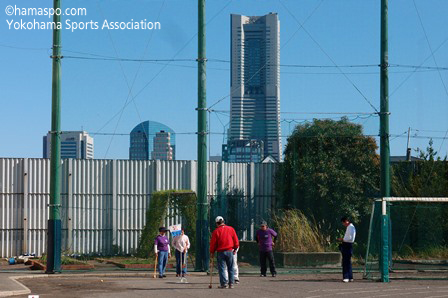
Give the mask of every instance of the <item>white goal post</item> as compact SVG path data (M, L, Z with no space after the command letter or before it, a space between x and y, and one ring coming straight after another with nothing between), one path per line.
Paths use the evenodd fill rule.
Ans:
M389 222L388 207L388 203L398 202L419 203L448 203L448 197L383 197L385 198L375 199L375 200L372 206L372 212L370 220L369 232L366 256L366 268L364 272L365 277L367 273L367 260L369 255L369 251L371 240L370 230L372 229L373 217L374 215L375 205L381 204L381 231L380 231L383 236L381 238L380 266L381 281L385 282L389 282L389 270L388 266L389 260L389 247L390 243L389 234Z
M448 197L385 197L385 198L377 200L377 201L396 202L448 202Z

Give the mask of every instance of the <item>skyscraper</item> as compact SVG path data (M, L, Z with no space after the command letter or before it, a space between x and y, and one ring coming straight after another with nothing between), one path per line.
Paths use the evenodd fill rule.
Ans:
M175 160L175 134L174 130L163 124L158 122L152 121L144 121L136 126L131 132L130 136L130 140L129 159L134 160L148 160L152 158L151 154L154 149L154 138L158 132L162 131L170 133L170 143L172 150L172 159Z
M235 146L237 140L256 141L263 144L265 156L270 155L280 161L282 156L281 148L280 125L280 27L277 13L270 13L263 16L255 16L231 15L231 103L230 126L228 136L228 147Z
M92 137L90 137L88 133L84 131L64 131L60 134L61 140L61 159L71 158L78 159L94 159L94 141ZM51 150L51 136L50 132L45 136L43 138L43 158L50 158Z
M170 133L162 130L162 131L158 132L154 138L153 143L153 150L151 154L151 156L153 160L173 160L173 150L171 146L170 137Z

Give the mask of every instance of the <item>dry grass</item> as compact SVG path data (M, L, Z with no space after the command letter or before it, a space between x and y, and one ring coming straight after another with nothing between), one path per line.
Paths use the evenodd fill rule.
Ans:
M323 243L325 243L324 237L314 223L312 223L300 210L292 209L290 210L283 210L275 215L274 214L273 221L279 235L277 242L276 249L283 252L324 252L325 250Z

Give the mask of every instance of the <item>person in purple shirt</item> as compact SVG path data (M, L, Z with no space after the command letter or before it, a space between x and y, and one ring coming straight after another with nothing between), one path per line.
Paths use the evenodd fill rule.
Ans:
M256 233L256 240L259 246L259 257L261 269L260 277L266 277L267 268L266 265L266 258L269 260L270 272L272 275L272 277L276 277L276 271L275 267L273 251L273 247L277 238L277 233L272 229L268 228L266 221L262 221L260 229Z
M159 230L159 234L155 239L154 249L155 253L158 257L158 266L159 278L163 278L166 277L165 272L166 267L168 259L169 258L171 257L169 242L168 238L165 235L165 234L167 230L165 227L160 227Z

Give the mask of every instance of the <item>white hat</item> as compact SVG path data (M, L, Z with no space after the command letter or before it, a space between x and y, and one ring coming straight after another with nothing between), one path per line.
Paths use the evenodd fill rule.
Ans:
M217 223L221 221L223 222L224 220L225 219L221 216L217 216L215 220L216 224Z

